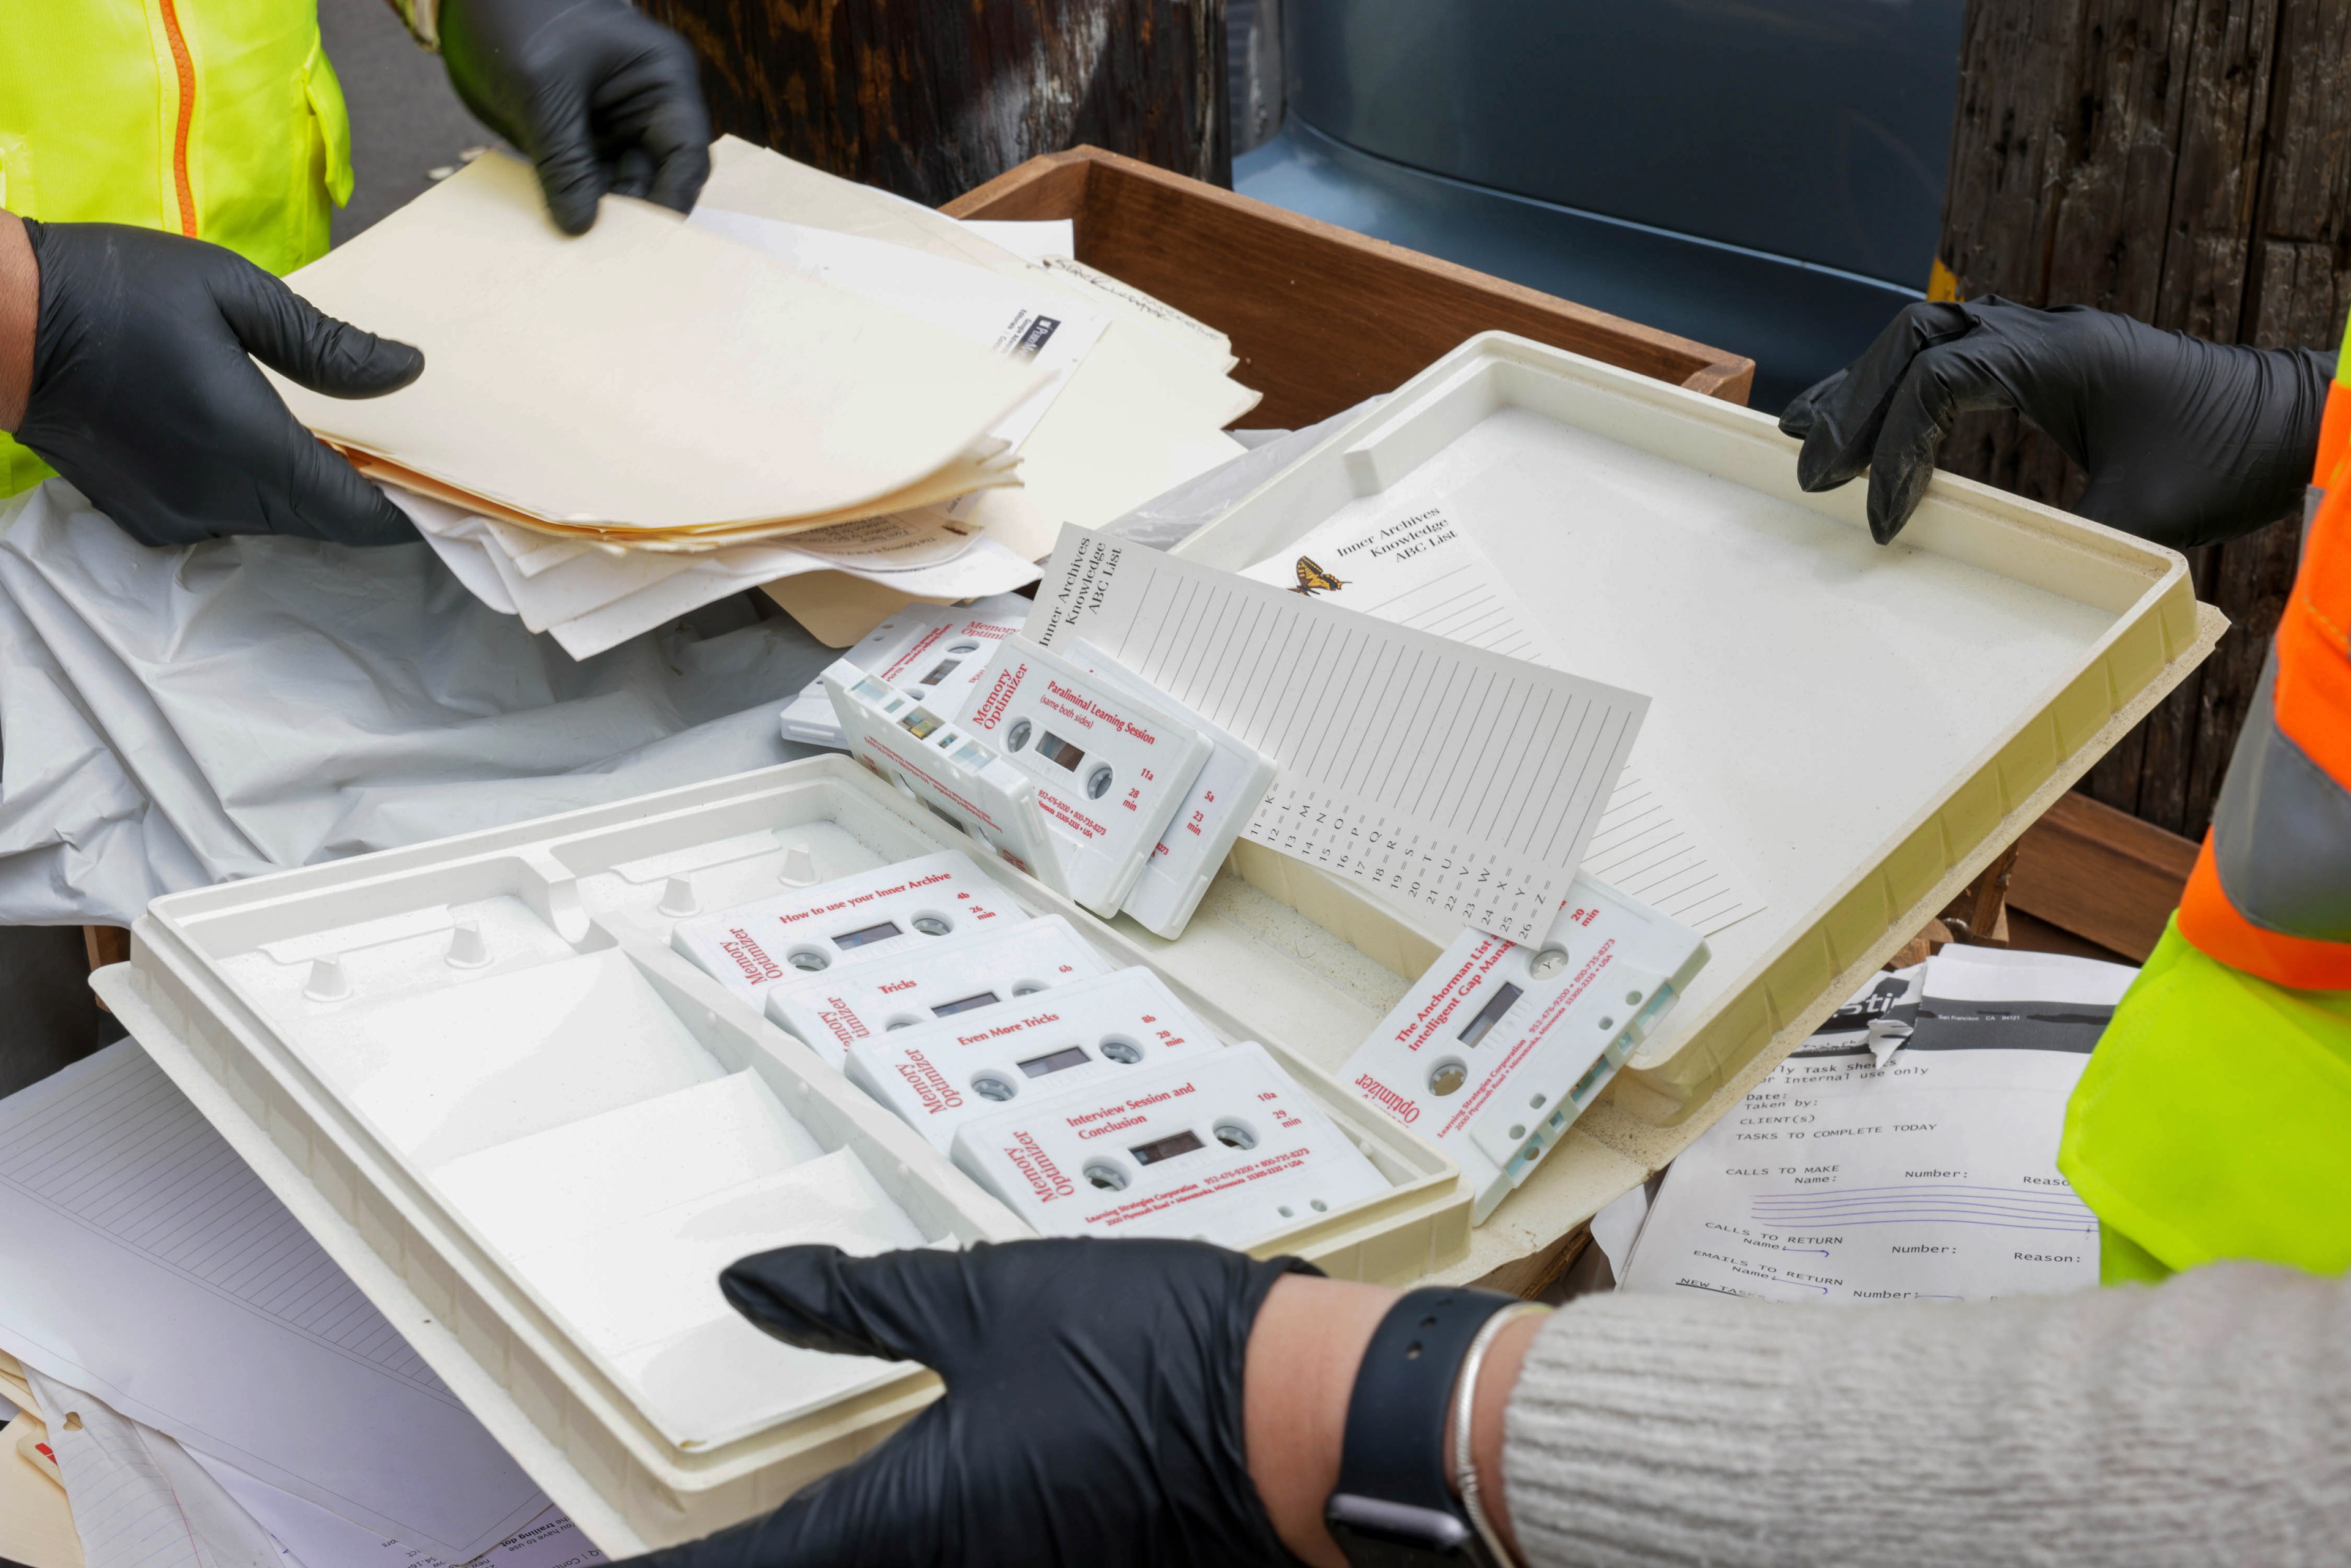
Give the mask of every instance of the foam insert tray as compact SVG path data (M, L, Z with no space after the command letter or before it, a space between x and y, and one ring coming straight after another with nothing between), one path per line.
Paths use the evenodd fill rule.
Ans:
M1015 1215L810 1048L669 947L682 880L703 913L969 843L845 758L821 758L590 810L159 899L134 926L131 961L99 972L98 988L132 1032L460 1396L599 1544L615 1554L687 1539L758 1512L877 1441L937 1391L924 1369L791 1350L737 1320L716 1289L716 1272L738 1256L793 1241L827 1240L858 1252L1029 1235ZM1337 1275L1402 1283L1456 1262L1468 1249L1468 1196L1455 1166L1350 1095L1313 1064L1348 1048L1401 990L1404 979L1232 878L1186 953L1226 955L1211 977L1102 923L992 857L972 857L1029 914L1061 915L1112 965L1150 965L1228 1041L1260 1040L1387 1178L1387 1189L1266 1238L1259 1250L1299 1252Z
M1654 703L1633 755L1759 883L1769 907L1710 938L1712 960L1571 1136L1481 1229L1461 1274L1474 1275L1543 1248L1674 1154L1738 1099L2207 655L2227 622L2197 601L2179 554L1976 483L1940 474L1896 543L1879 548L1865 530L1865 483L1810 496L1795 485L1796 446L1768 416L1504 333L1472 339L1261 486L1175 553L1234 571L1281 552L1317 526L1439 506L1502 568L1574 672L1651 695ZM1425 967L1436 947L1382 948L1395 924L1355 922L1312 868L1244 843L1233 863L1249 878L1405 973Z

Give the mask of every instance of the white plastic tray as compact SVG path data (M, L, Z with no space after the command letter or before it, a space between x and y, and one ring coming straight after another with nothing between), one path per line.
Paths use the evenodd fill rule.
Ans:
M1322 523L1437 503L1502 567L1576 673L1642 691L1655 699L1634 756L1761 884L1769 908L1711 938L1712 962L1571 1137L1489 1221L1451 1278L1475 1278L1540 1251L1667 1160L1738 1099L2207 655L2227 621L2197 601L2179 554L1976 483L1940 474L1896 543L1879 548L1865 530L1864 482L1810 496L1795 485L1795 446L1766 415L1512 336L1473 339L1253 492L1176 553L1235 571L1278 553ZM1424 920L1400 909L1365 917L1361 898L1304 865L1244 843L1232 863L1243 875L1404 972L1417 973L1437 951L1402 934Z
M444 1076L484 1075L465 1031L503 1047L562 1012L546 1044L563 1052L514 1103L520 1133L733 1072L753 1074L825 1152L847 1149L928 1243L953 1245L1029 1234L1017 1218L908 1127L746 1001L666 946L674 917L660 911L673 877L689 873L704 911L770 897L793 873L831 878L967 843L915 804L843 758L822 758L576 813L159 899L134 926L131 961L99 972L97 987L125 1024L442 1376L598 1543L615 1554L691 1538L771 1507L799 1485L857 1455L936 1394L929 1373L873 1364L872 1376L752 1429L684 1422L622 1364L601 1354L481 1221L445 1200L450 1165L505 1134L419 1103ZM1114 964L1150 963L1228 1040L1256 1039L1280 1059L1394 1183L1389 1191L1265 1239L1260 1250L1299 1252L1338 1276L1402 1283L1457 1261L1467 1252L1468 1197L1455 1166L1365 1106L1311 1063L1351 1047L1405 982L1234 878L1209 901L1185 947L1215 961L1179 967L1017 872L978 853L973 860L1034 914L1061 914ZM412 1048L433 1071L358 1082L347 1065L358 1052L370 1069ZM349 1000L306 997L319 956L339 954ZM458 921L478 928L489 962L458 968L447 957ZM423 1016L365 1030L353 1009L386 1000ZM583 974L576 997L549 983Z

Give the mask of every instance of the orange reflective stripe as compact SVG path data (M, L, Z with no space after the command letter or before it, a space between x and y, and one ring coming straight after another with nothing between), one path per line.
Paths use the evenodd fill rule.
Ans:
M172 171L182 233L191 237L198 236L199 228L189 163L196 86L193 60L180 23L176 0L159 0L160 11L173 59L179 87L172 155Z
M2252 924L2236 910L2222 887L2213 856L2212 837L2208 831L2175 917L2181 935L2210 958L2275 984L2299 990L2351 990L2351 946L2283 935Z
M2330 382L2324 408L2317 455L2311 483L2322 486L2331 486L2346 455L2351 452L2351 389L2340 381Z
M2351 486L2332 489L2310 528L2297 577L2276 634L2277 674L2273 710L2278 727L2335 782L2351 790Z

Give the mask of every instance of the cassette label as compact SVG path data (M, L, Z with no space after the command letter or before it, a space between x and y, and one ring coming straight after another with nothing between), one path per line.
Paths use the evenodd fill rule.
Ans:
M996 1006L852 1041L846 1048L846 1074L911 1124L942 1151L949 1150L956 1126L1008 1103L1054 1098L1092 1083L1125 1082L1170 1060L1218 1048L1217 1038L1150 970L1134 967L1054 988L1014 1006Z
M1053 886L1061 886L1061 849L1039 811L1036 785L1019 770L919 703L869 675L862 675L838 661L824 675L852 757L871 770L893 782L935 814L1013 864Z
M1104 918L1115 915L1140 875L1166 823L1208 757L1208 742L1175 705L1164 697L1139 695L1015 636L1004 640L981 674L977 695L964 725L1037 785L1037 803L1060 851L1062 879L1051 884Z
M861 959L912 948L988 926L1026 922L1029 915L962 852L948 851L801 889L758 903L678 922L672 931L672 948L735 991L757 1001L768 988L788 977L822 972L853 956Z
M1389 1189L1389 1181L1260 1046L1246 1042L1168 1065L1136 1079L1093 1083L1078 1092L1008 1108L967 1122L951 1150L956 1162L1045 1235L1199 1237L1238 1249Z
M1022 1001L1040 992L1110 972L1100 955L1061 916L1043 916L1015 925L986 925L968 934L774 985L766 995L768 1018L842 1067L847 1047L859 1040L950 1017L961 1019Z
M1122 909L1147 929L1170 940L1179 936L1216 874L1260 804L1275 776L1274 762L1228 731L1186 708L1179 710L1209 744L1209 752L1194 781L1161 831L1159 837ZM1148 685L1081 639L1073 645L1073 655L1094 673L1134 695L1149 695Z
M1540 944L1523 946L1472 930L1454 941L1338 1073L1361 1097L1460 1161L1474 1190L1473 1222L1482 1222L1509 1190L1520 1184L1683 993L1709 954L1696 931L1585 876L1577 876L1566 904Z
M840 656L862 671L872 674L950 721L960 715L995 644L1020 630L1031 601L1015 593L984 598L962 607L911 603L887 619ZM780 719L784 739L846 750L848 744L820 675L783 709Z

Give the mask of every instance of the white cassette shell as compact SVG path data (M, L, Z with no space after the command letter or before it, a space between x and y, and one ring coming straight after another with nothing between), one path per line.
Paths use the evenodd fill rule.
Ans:
M1150 970L1136 967L1056 988L1019 1006L992 1008L968 1018L949 1018L856 1041L846 1049L846 1074L896 1113L944 1153L949 1149L958 1126L1010 1103L1049 1101L1093 1086L1107 1087L1149 1072L1169 1061L1219 1049L1217 1038Z
M860 674L843 661L827 669L824 679L852 756L871 771L891 782L987 850L1050 885L1061 886L1061 848L1039 808L1036 786L1025 774L996 756L992 748L873 676Z
M1036 784L1038 806L1060 852L1061 879L1044 878L1083 906L1107 918L1117 913L1210 751L1208 741L1168 698L1138 696L1068 659L1012 636L1000 644L980 679L980 688L962 724Z
M962 607L910 603L883 622L840 656L951 720L960 714L995 643L1020 630L1032 602L1019 594L994 595ZM781 710L780 729L786 740L845 749L848 744L820 675Z
M1259 1045L1245 1041L1129 1080L1105 1082L1032 1104L1016 1105L966 1124L953 1144L955 1161L1044 1234L1200 1238L1237 1249L1389 1189L1389 1181Z
M777 984L767 992L766 1014L839 1067L844 1066L846 1048L857 1041L948 1017L967 1020L1051 988L1109 973L1109 965L1061 916L1050 915L1016 925L986 926L968 934Z
M1187 708L1177 708L1209 744L1210 751L1185 795L1161 828L1159 837L1121 909L1150 931L1171 940L1179 936L1237 840L1255 814L1275 776L1275 763L1235 736ZM1092 673L1134 695L1148 695L1148 685L1081 639L1071 651Z
M1681 995L1708 958L1708 946L1695 930L1581 874L1542 944L1521 946L1472 929L1455 940L1340 1070L1338 1077L1363 1098L1458 1160L1474 1192L1473 1220L1480 1223L1509 1191L1520 1185Z
M672 930L671 947L716 979L756 1002L771 985L790 976L820 972L839 963L903 950L995 924L1024 923L1030 916L962 852L948 850L700 917L680 920Z

